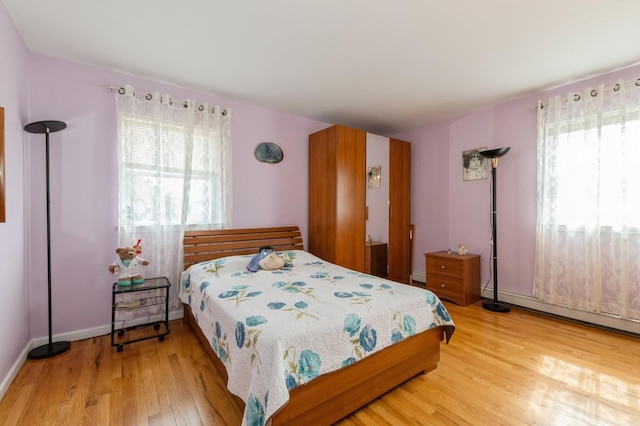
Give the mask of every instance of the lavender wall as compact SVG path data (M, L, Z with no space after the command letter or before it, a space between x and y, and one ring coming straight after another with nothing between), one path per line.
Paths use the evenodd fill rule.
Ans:
M499 289L530 296L532 292L534 264L536 207L536 107L538 99L544 100L572 91L581 91L599 84L614 84L619 78L634 80L640 76L640 65L490 107L452 119L402 133L394 136L412 142L412 220L416 227L414 269L418 274L425 272L424 253L437 250L456 249L459 243L465 244L470 252L482 255L482 285L490 281L489 268L491 252L490 239L491 200L490 189L491 179L463 182L461 151L481 147L493 148L511 146L510 152L499 160L497 176L497 202L499 281ZM491 279L488 287L494 286Z
M0 374L0 384L8 379L7 374L29 341L29 313L27 303L27 290L25 272L25 217L24 194L25 187L24 168L24 133L22 129L22 121L26 115L26 60L28 53L6 13L4 7L0 5L0 51L4 55L0 68L0 106L4 107L5 119L5 132L6 222L0 224L0 288L2 292L0 299Z
M110 292L113 279L106 269L114 259L114 250L117 245L117 184L116 139L114 94L101 86L129 84L139 90L169 93L176 98L191 98L231 108L233 112L232 136L233 142L233 226L238 227L252 227L297 224L306 236L307 216L307 166L308 134L324 128L327 124L291 116L207 94L165 85L40 55L29 55L30 121L53 119L66 121L68 128L51 136L50 152L52 265L54 312L54 334L101 326L110 322ZM37 337L46 335L46 262L44 146L41 135L29 136L28 172L31 190L29 220L32 231L28 242L31 277L29 302L31 323L30 336ZM262 141L277 142L284 150L284 160L276 165L257 162L254 156L255 147Z

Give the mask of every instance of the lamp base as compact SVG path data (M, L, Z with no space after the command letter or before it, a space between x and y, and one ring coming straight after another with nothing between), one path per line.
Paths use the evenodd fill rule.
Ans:
M51 357L59 354L69 349L70 347L70 342L66 341L62 341L60 342L55 342L50 344L46 344L33 349L28 353L28 358L33 359L39 359Z
M502 313L510 312L510 307L506 304L497 301L491 300L483 300L482 305L483 308L490 311Z

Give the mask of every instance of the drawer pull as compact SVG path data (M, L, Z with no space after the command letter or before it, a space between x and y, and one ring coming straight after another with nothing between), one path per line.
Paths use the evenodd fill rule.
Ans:
M440 285L442 286L443 289L445 286L445 284Z
M443 269L445 269L445 266L443 265L440 267Z

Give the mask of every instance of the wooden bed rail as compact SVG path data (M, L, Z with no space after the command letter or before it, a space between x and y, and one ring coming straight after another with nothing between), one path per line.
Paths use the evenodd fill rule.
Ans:
M303 242L300 230L296 225L288 227L258 228L218 230L185 231L183 242L184 246L184 270L194 264L227 256L255 254L262 246L272 246L276 251L291 250L303 250Z

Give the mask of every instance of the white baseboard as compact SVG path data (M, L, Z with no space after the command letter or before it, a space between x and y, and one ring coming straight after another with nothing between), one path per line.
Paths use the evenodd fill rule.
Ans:
M31 344L28 344L22 351L0 384L0 400L2 400L19 371L22 366L27 358L27 354L31 349Z
M104 335L111 333L111 324L109 324L89 329L79 330L67 333L58 334L53 337L53 341L77 341ZM143 318L127 321L126 326L134 326L153 321L159 321L163 315L157 314L159 315L153 315L149 318ZM32 340L31 345L31 349L48 343L48 337L43 337ZM179 319L183 317L183 310L181 310L169 312L169 320Z
M423 283L426 283L426 273L418 272L414 272L412 276L412 280Z
M34 348L47 344L49 340L48 336L39 338L33 339L27 344L20 354L3 380L0 384L0 399L1 401L26 360L29 352ZM111 333L111 324L93 328L64 333L52 336L52 342L65 341L77 341L105 335ZM149 318L144 318L127 322L126 326L133 326L142 324L151 321L157 321L161 319L159 315ZM183 318L183 309L169 312L169 321ZM71 349L74 349L72 344Z

